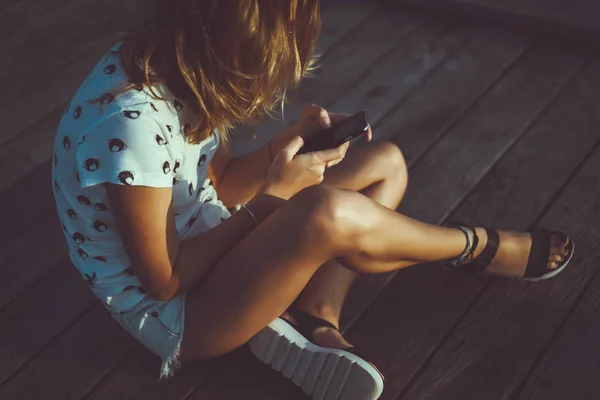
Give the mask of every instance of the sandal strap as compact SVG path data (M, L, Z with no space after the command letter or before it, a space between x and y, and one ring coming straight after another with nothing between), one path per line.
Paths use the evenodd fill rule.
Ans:
M450 264L449 267L455 271L467 274L472 274L482 272L487 269L496 255L500 244L500 239L497 230L492 228L484 227L488 239L485 247L479 255L471 261L467 263L455 264ZM471 249L471 257L476 248L476 245ZM474 240L474 244L479 244L478 240ZM472 228L473 232L476 231Z
M317 328L324 327L331 328L340 331L337 327L328 321L324 320L299 309L294 304L286 311L299 323L293 327L302 335L309 340L314 343L314 333ZM342 350L355 355L368 362L372 358L362 350L356 347L342 348ZM385 379L381 373L382 379Z
M312 342L314 339L313 335L316 329L322 327L332 328L333 329L338 330L338 328L330 322L323 319L317 317L295 307L291 307L286 311L299 323L295 327L298 332Z
M532 244L526 267L524 278L539 278L550 272L554 272L554 269L549 268L548 265L553 235L561 237L561 242L565 242L569 239L566 234L542 228L540 228L528 231L531 233ZM558 268L564 265L564 261L558 264Z

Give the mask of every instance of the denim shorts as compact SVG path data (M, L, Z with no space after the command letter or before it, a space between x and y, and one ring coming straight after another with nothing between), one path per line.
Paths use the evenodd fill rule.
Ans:
M183 338L184 321L185 293L167 301L157 301L147 295L136 305L129 310L119 313L111 313L112 317L137 340L161 359L161 369L160 378L172 376L181 365L179 358L181 342Z

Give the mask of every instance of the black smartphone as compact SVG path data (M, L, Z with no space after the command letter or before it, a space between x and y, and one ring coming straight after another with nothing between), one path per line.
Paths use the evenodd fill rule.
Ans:
M308 139L297 154L301 154L329 149L337 147L365 133L369 127L365 112L361 111L338 123L334 124L329 128L324 131L318 133Z

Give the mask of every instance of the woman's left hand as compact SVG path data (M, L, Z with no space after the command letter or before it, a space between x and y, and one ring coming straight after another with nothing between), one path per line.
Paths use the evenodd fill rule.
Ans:
M333 124L338 123L350 117L353 114L339 113L330 113L325 109L314 104L310 104L304 108L296 124L298 129L298 133L305 141L312 136L318 134L328 128ZM331 167L337 164L343 160L344 156L340 158L332 161L328 163L327 167ZM372 132L370 127L365 133L365 139L369 142L372 138ZM349 143L345 143L345 149L347 150Z

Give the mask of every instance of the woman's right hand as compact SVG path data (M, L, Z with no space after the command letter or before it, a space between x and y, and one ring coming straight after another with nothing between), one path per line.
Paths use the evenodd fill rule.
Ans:
M327 167L332 165L344 157L348 147L348 142L336 148L296 155L305 142L300 136L297 136L278 152L271 166L263 192L275 196L285 199L288 199L300 191L307 187L321 183L324 177L324 173Z

